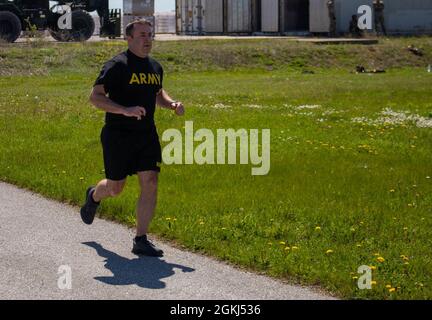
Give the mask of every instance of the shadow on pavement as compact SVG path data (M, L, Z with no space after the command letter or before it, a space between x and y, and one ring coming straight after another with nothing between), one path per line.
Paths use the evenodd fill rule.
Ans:
M94 242L83 242L82 244L86 245L95 249L98 255L106 259L105 262L105 267L113 273L113 276L107 277L95 277L95 279L104 283L112 285L131 285L135 284L143 288L158 289L162 289L166 287L166 285L161 279L169 277L175 274L174 269L177 268L185 272L193 272L195 269L176 264L171 264L166 262L160 258L152 257L139 257L132 259L126 258L106 249L101 244Z

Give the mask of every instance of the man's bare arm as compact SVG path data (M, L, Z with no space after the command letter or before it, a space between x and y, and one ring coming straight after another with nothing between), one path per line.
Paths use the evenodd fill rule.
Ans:
M157 95L157 104L163 108L174 109L174 108L172 105L175 101L170 97L164 89L161 89Z
M156 101L159 106L169 109L174 110L177 115L183 115L184 113L184 107L182 103L177 101L174 101L168 94L164 89L161 89L157 95L157 99Z
M141 117L146 115L146 111L144 107L139 106L127 108L116 103L107 97L103 84L94 86L89 99L92 104L97 108L110 113L119 114L130 117L135 117L139 120L141 120Z

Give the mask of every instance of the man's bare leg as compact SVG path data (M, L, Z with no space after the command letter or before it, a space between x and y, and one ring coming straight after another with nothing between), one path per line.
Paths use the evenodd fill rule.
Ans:
M104 199L108 197L114 197L119 195L122 191L125 185L126 181L126 179L120 181L116 181L105 179L99 182L95 188L95 190L93 194L93 199L95 202L99 202Z
M159 172L153 171L146 171L144 172L138 172L138 177L141 190L140 196L138 200L137 207L137 237L143 236L147 234L150 223L153 217L156 206L157 200L158 173Z

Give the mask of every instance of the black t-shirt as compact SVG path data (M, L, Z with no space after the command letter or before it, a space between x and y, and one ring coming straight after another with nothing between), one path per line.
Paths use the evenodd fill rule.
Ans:
M125 107L143 106L146 110L146 115L139 120L135 117L127 117L120 114L106 113L105 122L108 127L129 130L146 130L155 129L154 118L156 103L156 95L162 89L163 75L163 70L160 64L155 60L149 57L143 58L136 56L129 49L105 63L94 85L104 85L105 90L111 100Z

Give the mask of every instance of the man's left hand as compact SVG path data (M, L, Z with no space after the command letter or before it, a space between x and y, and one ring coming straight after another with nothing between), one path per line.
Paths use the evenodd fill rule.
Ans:
M172 103L171 104L171 108L176 111L174 112L179 116L183 116L185 112L183 104L180 102L174 102Z

